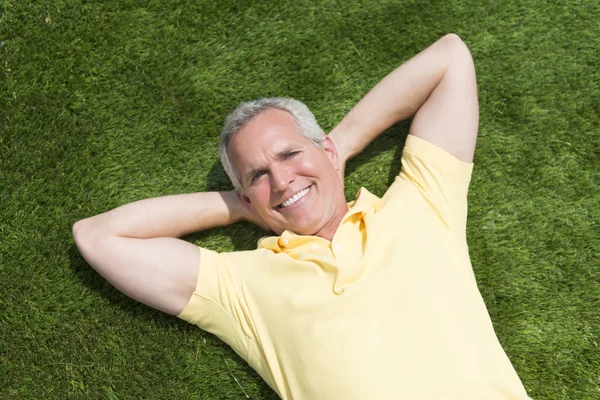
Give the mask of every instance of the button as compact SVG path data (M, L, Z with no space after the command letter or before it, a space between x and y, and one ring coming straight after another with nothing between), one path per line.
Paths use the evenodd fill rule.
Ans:
M338 252L342 250L342 246L338 245L335 245L334 247L335 251L339 251Z
M285 239L285 237L282 241L284 245L287 245L289 243L288 239Z
M311 244L312 249L317 249L318 247L318 245L313 243L312 246Z

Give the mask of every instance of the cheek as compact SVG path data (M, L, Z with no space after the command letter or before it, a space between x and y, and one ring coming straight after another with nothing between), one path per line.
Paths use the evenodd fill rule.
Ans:
M324 154L320 154L319 157L314 157L303 161L300 167L302 171L306 174L321 178L321 179L328 175L331 169L335 172L331 163L329 160Z
M325 164L323 159L317 155L312 157L305 157L299 161L295 166L296 170L301 173L305 173L316 174L323 170L327 165Z
M270 193L269 188L265 185L260 185L246 191L246 194L250 200L250 201L257 211L259 211L268 206L270 199Z

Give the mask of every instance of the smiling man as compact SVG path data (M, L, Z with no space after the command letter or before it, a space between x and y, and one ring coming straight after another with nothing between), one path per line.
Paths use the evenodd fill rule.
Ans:
M241 115L240 119L249 120L237 133L230 129L236 113L233 114L224 130L221 147L229 150L222 152L222 158L230 157L232 164L238 167L231 180L239 176L239 189L243 193L246 206L253 209L264 223L274 232L279 235L288 230L301 235L313 235L331 239L348 209L344 195L342 181L338 175L339 165L335 148L330 138L318 131L314 141L301 134L295 119L306 118L301 115L297 117L284 109L306 108L305 106L291 99L265 99L242 105L237 111L249 109L254 113ZM319 129L314 117L307 122Z
M478 103L474 64L467 48L460 38L450 33L390 73L364 97L328 135L324 135L309 109L297 100L281 98L262 99L242 104L228 117L221 137L220 156L236 190L227 192L193 193L138 201L76 223L73 230L77 246L90 265L124 293L141 302L184 319L220 337L245 359L283 399L528 399L523 386L498 341L473 275L466 239L467 195L478 128ZM402 170L381 199L362 188L354 202L346 203L342 182L346 162L392 124L413 116L402 158ZM278 235L261 239L256 250L221 254L178 239L188 233L229 224L246 219Z

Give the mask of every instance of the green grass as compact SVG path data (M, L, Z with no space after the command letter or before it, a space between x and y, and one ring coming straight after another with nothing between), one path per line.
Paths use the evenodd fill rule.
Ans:
M168 0L40 1L0 0L0 399L102 398L229 399L275 399L275 395L245 363L214 337L198 329L129 300L105 283L79 256L69 232L74 221L140 198L176 193L230 188L217 160L217 139L224 117L239 101L280 94L306 101L326 130L332 128L364 93L393 68L447 32L457 32L470 46L477 66L481 106L480 133L471 188L468 233L473 266L499 338L531 396L536 399L599 399L600 395L600 27L600 4L595 0L573 1L561 6L552 1L333 1ZM392 129L349 166L346 191L349 198L363 185L381 196L397 167L405 125ZM252 249L261 231L244 224L190 236L192 242L217 250Z

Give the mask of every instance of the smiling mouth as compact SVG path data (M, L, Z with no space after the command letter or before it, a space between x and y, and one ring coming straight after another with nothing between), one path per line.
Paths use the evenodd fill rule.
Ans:
M287 200L280 204L277 208L282 209L290 206L295 203L306 195L310 190L312 186L308 186L310 187L304 189L297 193Z

